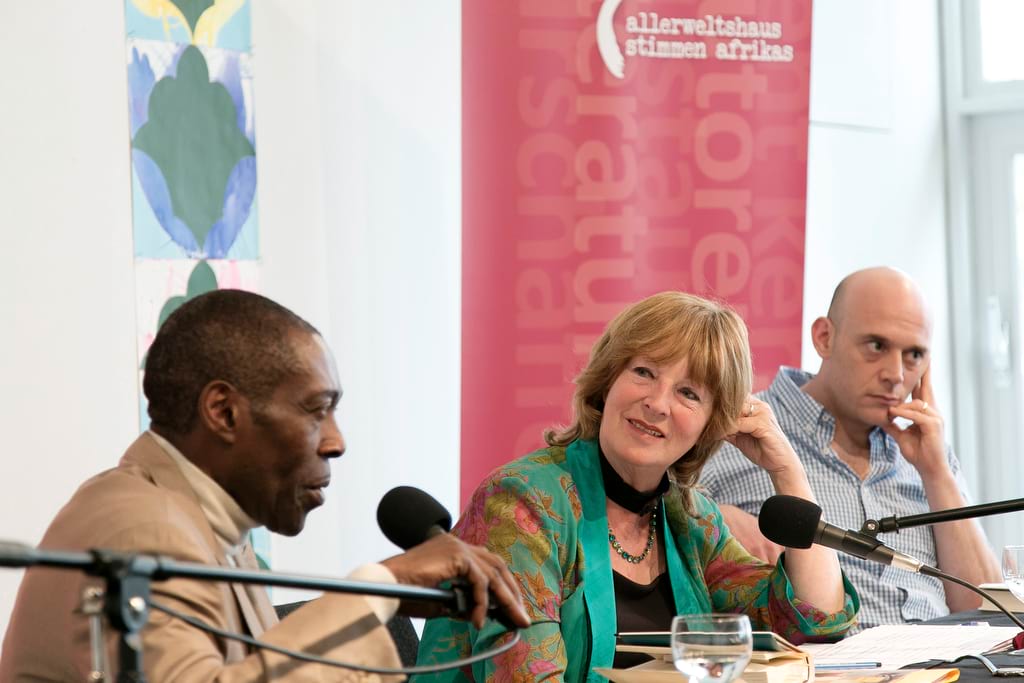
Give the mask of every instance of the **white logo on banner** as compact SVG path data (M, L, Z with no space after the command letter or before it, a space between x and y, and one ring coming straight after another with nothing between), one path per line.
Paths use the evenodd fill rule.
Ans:
M596 38L599 51L606 66L611 74L620 79L624 78L624 72L625 60L619 46L615 35L613 23L615 13L623 0L604 0L598 14L596 25Z
M603 0L596 21L596 40L599 52L608 71L617 78L624 79L626 57L665 60L694 60L772 62L792 62L796 51L792 45L779 42L784 34L782 22L748 19L738 16L704 15L700 17L667 16L654 11L640 11L626 16L623 28L626 35L623 49L615 33L614 16L624 0Z

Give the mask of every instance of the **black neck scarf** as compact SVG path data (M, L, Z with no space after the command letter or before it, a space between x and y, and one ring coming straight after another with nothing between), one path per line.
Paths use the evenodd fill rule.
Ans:
M606 496L620 506L637 514L647 514L656 508L661 498L669 490L669 480L667 474L664 475L656 488L650 491L644 492L637 491L620 476L610 464L604 454L600 451L600 459Z

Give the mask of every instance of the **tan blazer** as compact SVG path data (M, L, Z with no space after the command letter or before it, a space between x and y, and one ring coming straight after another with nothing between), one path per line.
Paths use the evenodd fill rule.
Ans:
M176 464L148 434L141 435L124 454L118 466L86 481L52 522L39 547L74 550L101 548L165 555L176 560L230 566L196 498ZM227 631L252 633L266 642L349 662L388 667L401 666L388 632L362 597L333 594L311 601L279 623L264 588L180 579L152 584L152 599ZM91 668L87 619L77 612L84 587L100 583L76 572L36 568L27 571L20 587L0 658L0 681L85 681ZM210 635L153 609L142 634L144 670L149 682L175 681L392 681L403 677L383 677L301 662L262 650L250 654L245 645ZM113 666L117 663L116 635L108 628L108 658Z

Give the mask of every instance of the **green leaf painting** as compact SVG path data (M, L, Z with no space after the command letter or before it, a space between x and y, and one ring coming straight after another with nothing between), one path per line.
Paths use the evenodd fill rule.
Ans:
M219 83L211 82L206 61L199 49L189 45L180 56L175 77L166 76L155 84L149 98L148 119L138 130L132 142L134 147L148 155L159 168L166 182L174 215L186 225L199 245L203 245L212 228L222 216L225 191L230 175L241 159L256 155L253 145L237 127L237 111L228 90Z
M196 265L189 277L185 296L173 296L166 301L160 312L157 326L158 330L172 313L184 303L200 295L217 289L218 285L215 273L206 260L200 260Z
M206 260L199 260L190 274L185 295L174 296L167 299L160 311L157 324L155 330L159 330L170 315L182 305L188 301L202 294L219 288L216 275ZM144 371L146 359L145 353L140 363L139 369Z
M189 25L190 31L194 33L196 26L201 15L209 8L215 4L213 0L171 0L172 4L177 7L185 18Z

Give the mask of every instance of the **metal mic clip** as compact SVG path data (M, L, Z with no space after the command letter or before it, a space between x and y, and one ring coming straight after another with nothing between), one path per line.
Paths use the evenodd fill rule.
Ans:
M860 532L862 534L873 538L877 538L877 534L881 531L879 521L871 519L866 519L862 525Z

